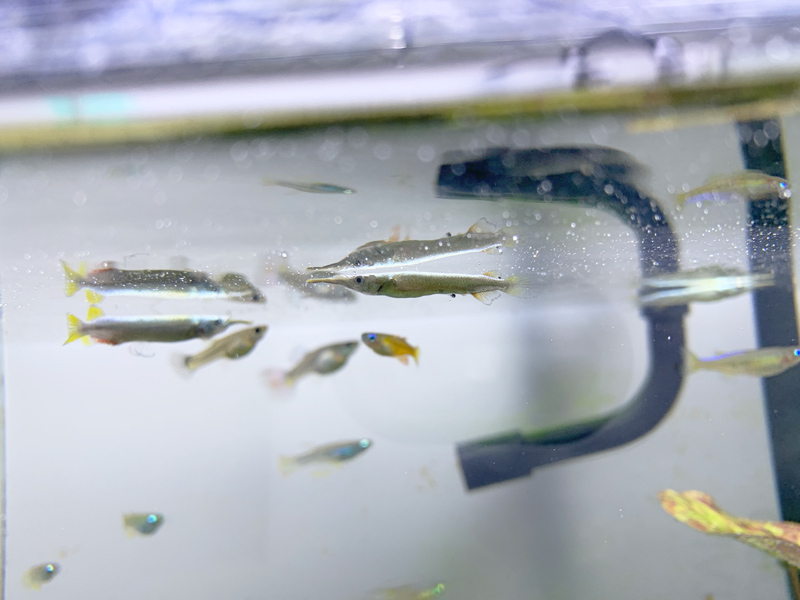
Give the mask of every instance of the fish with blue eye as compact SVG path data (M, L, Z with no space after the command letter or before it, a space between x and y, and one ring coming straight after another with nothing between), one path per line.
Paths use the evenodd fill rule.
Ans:
M266 186L277 186L284 187L298 191L309 193L326 194L353 194L357 191L352 188L340 186L333 184L317 182L308 183L296 182L292 182L281 180L275 180L267 178L262 178L262 184Z
M371 439L363 438L358 440L334 443L320 446L304 454L295 456L280 456L278 463L279 469L284 476L289 475L302 466L314 464L337 464L351 460L373 446Z
M22 581L26 586L36 590L40 589L41 585L49 582L57 575L60 569L57 563L45 563L29 568L23 575Z
M123 515L123 527L130 538L137 534L149 536L155 534L163 524L165 519L164 516L158 513L128 513Z

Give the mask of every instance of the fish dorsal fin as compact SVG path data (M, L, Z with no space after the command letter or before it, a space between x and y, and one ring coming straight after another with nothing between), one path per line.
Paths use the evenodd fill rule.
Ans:
M497 279L501 279L500 278L499 272L498 272L494 270L490 270L483 273L484 276Z
M87 317L87 322L97 319L105 315L100 308L95 305L90 305L88 310Z
M494 233L499 229L484 218L481 218L468 229L468 233Z
M484 304L489 305L501 295L499 291L494 290L492 291L477 292L472 294L475 298Z

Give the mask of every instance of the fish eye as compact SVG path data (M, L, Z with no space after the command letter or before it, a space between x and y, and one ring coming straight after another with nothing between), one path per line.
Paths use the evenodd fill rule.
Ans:
M367 336L370 341L375 341L377 336L373 333L369 334L367 335L369 336Z
M354 263L355 266L357 267L361 265L361 261L359 260L355 260Z
M158 517L157 516L153 514L149 514L146 519L148 523L155 523L158 519Z
M261 333L263 332L263 328L261 327L257 327L255 330L256 333Z
M456 294L451 294L451 298L456 298Z
M366 439L363 439L359 441L359 445L360 447L365 449L369 447L370 445L370 440Z
M362 283L363 279L361 276L359 276L355 278L356 283Z
M796 356L800 356L800 349L795 349L793 353Z

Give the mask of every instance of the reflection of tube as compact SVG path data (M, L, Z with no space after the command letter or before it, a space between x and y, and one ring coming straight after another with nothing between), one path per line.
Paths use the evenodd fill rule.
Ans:
M636 231L639 243L642 277L653 277L678 270L678 250L676 238L659 206L636 188L635 183L643 169L633 158L615 149L600 147L562 147L558 148L517 150L498 148L488 150L483 158L441 165L436 195L447 198L468 198L488 200L500 198L545 202L570 202L611 210ZM648 320L651 364L648 378L640 391L625 407L605 417L572 425L555 431L526 434L511 432L496 437L459 444L457 449L468 490L528 475L537 467L610 449L632 442L652 430L668 412L676 400L683 378L684 315L686 304L662 309L643 308L644 317Z

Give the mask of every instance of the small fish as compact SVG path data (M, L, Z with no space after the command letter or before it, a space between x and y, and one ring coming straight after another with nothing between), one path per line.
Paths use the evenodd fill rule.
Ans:
M773 272L763 273L749 273L731 268L712 266L703 267L690 271L683 271L643 279L638 294L639 304L644 307L663 307L681 305L693 302L709 302L739 295L760 288L774 286L774 276Z
M414 586L404 586L392 588L385 588L379 591L379 596L380 600L429 600L443 595L445 591L445 584L438 583L430 588L421 589Z
M226 294L223 289L206 274L198 271L174 270L125 270L109 266L84 274L82 269L76 271L69 267L66 262L61 261L65 274L67 296L72 296L81 289L87 289L87 296L92 305L102 300L103 295L139 295L166 299L182 297L213 298L225 298Z
M283 264L277 268L277 274L279 279L293 289L299 292L305 296L335 302L354 302L358 296L351 291L341 286L329 284L311 284L307 283L308 275L304 272L299 272L292 269L287 264Z
M800 363L800 348L792 347L769 347L755 350L733 352L703 359L697 357L689 351L685 352L687 372L693 372L699 370L706 370L719 372L728 375L749 375L759 377L770 377L782 373Z
M736 517L722 510L707 493L695 490L680 492L669 489L659 493L658 497L665 511L678 521L692 528L705 533L733 538L758 549L796 568L800 568L800 524L791 522L762 521Z
M266 303L266 298L259 289L252 284L242 275L235 273L225 273L219 278L218 283L226 299L245 302Z
M306 354L297 365L289 371L270 381L272 387L290 386L303 376L311 373L324 374L332 373L342 368L358 346L358 341L353 341L325 346Z
M418 365L419 348L411 346L404 338L388 334L376 333L364 333L361 337L362 341L376 353L380 355L394 357L398 358L403 365L408 365L408 355L412 356Z
M179 365L193 371L213 361L225 358L230 359L238 359L250 353L261 338L266 334L268 328L265 324L235 332L223 338L212 341L206 349L197 354L179 357Z
M382 295L397 298L413 298L436 294L461 295L470 294L483 303L489 306L503 292L516 296L524 296L528 288L528 281L519 276L513 276L503 279L494 271L489 271L481 275L445 274L438 273L404 272L373 274L335 275L327 277L311 277L307 283L328 283L337 284L367 295Z
M164 516L158 513L128 513L123 515L123 526L130 537L136 534L147 535L152 535L164 524Z
M340 463L351 460L372 446L373 442L369 439L365 438L359 440L329 444L318 447L305 454L289 457L285 456L279 457L279 469L284 476L289 475L298 468L305 465L323 463Z
M58 563L44 563L33 567L27 570L23 575L22 580L25 585L37 591L44 584L52 580L60 570Z
M762 172L753 170L746 170L731 175L715 176L708 179L705 184L676 196L678 205L682 205L689 201L717 200L721 198L730 197L755 200L763 199L775 196L786 198L792 196L788 181L782 178L768 175Z
M206 316L172 315L116 317L105 317L99 308L91 306L87 322L82 322L72 314L68 314L68 337L64 344L65 345L83 337L88 336L100 343L115 345L133 341L154 342L178 342L196 338L209 339L234 324L250 324L250 321L235 320L225 316Z
M504 247L512 247L519 244L520 236L512 228L498 229L483 218L470 227L466 233L446 236L442 238L429 240L419 240L375 241L362 245L340 261L319 267L307 267L312 271L324 270L334 272L350 268L371 268L408 265L473 252L500 253Z
M292 182L281 180L275 180L267 178L262 178L262 184L266 186L279 186L288 188L303 192L323 194L352 194L356 193L356 189L326 183L314 182L310 183Z

